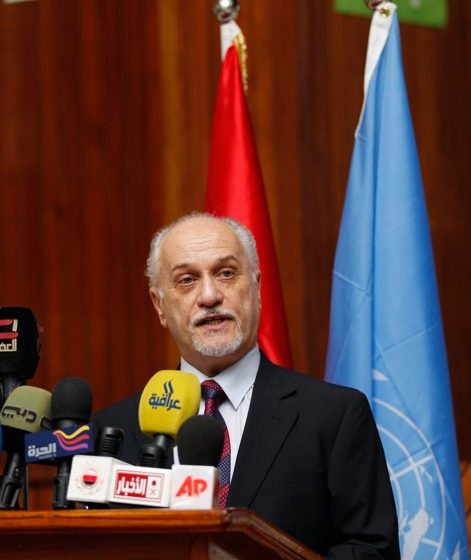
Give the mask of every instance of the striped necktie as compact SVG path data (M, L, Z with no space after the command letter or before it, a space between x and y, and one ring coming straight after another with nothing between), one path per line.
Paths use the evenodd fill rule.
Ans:
M224 440L222 454L218 465L220 474L220 489L218 499L218 504L220 508L224 508L226 503L230 485L231 454L229 434L226 424L219 410L219 405L228 398L224 391L216 381L210 380L201 382L202 395L205 400L205 406L204 415L212 416L220 423L224 431Z

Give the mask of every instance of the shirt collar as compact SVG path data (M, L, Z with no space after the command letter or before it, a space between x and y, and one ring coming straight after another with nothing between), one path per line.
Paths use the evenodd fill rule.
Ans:
M180 369L194 374L198 377L200 383L208 379L213 379L219 384L226 394L233 407L237 410L246 394L253 385L259 368L260 360L260 351L257 345L237 362L213 377L209 378L190 364L182 357L181 362Z

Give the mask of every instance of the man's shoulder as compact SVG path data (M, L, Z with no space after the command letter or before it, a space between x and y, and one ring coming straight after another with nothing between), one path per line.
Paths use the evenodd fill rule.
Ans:
M133 395L104 408L94 414L94 421L100 425L116 425L116 422L122 423L130 419L137 419L138 408L141 395L140 392Z
M312 376L302 372L282 367L275 364L262 355L262 359L260 365L260 375L265 378L268 383L275 383L278 385L280 382L296 391L301 398L306 399L325 400L331 403L336 403L345 405L352 402L367 402L367 398L362 392L357 389L345 386L338 385Z

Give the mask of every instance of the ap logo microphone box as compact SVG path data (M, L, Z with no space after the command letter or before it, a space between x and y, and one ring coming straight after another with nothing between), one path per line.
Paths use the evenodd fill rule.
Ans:
M217 468L208 466L180 465L173 465L172 470L172 487L170 509L211 509L216 507L216 501L219 484L219 473Z
M93 453L94 447L94 442L92 429L88 424L81 426L72 426L59 430L51 430L27 434L25 437L25 460L27 463L45 461L73 455L82 454Z

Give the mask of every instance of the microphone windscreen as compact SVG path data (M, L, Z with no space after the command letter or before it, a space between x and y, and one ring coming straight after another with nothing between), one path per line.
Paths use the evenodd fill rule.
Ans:
M33 312L30 308L20 307L0 307L0 378L5 376L18 377L19 381L31 378L34 374L38 365L40 354L39 324Z
M54 387L52 391L51 402L51 420L55 423L62 420L67 420L79 424L84 424L89 422L92 409L92 400L93 402L91 387L87 381L78 377L68 377L60 380Z
M222 453L224 438L224 432L222 426L213 417L201 415L188 418L181 426L177 437L178 455L181 464L188 465L195 465L212 466L217 467Z
M109 457L117 458L119 454L124 438L124 432L122 429L114 427L103 427L98 432L95 442L95 455Z
M51 409L51 393L43 389L30 386L20 386L11 393L1 410L0 417L1 424L5 427L16 429L31 433L51 429L50 413Z
M138 466L154 468L159 468L161 459L161 449L157 448L159 447L153 443L145 443L140 446L139 461Z
M139 422L141 431L151 437L157 434L169 435L175 441L178 430L183 422L198 411L201 395L200 383L194 374L175 370L163 370L156 373L149 381L142 392L139 407Z

